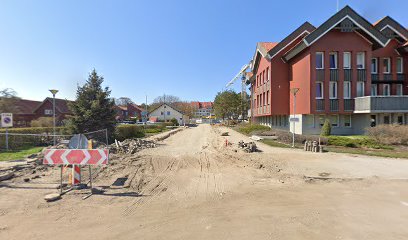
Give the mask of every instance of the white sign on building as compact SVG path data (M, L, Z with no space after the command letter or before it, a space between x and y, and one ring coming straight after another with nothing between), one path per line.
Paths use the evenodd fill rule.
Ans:
M1 113L1 127L7 128L9 127L13 127L13 114L11 113Z

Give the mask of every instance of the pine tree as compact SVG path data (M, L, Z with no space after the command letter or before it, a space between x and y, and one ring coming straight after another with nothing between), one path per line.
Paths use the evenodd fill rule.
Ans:
M104 78L98 75L95 69L89 74L88 80L82 87L78 86L76 97L76 101L70 104L70 108L73 114L72 118L70 118L69 125L70 130L74 133L83 133L105 129L107 129L110 138L113 136L115 124L115 119L114 100L109 97L111 92L108 87L103 89L102 85Z
M323 126L321 130L321 136L330 136L331 134L331 124L329 119L326 119Z

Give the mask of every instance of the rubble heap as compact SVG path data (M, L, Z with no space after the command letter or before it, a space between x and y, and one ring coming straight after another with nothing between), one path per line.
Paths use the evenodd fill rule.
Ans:
M133 154L141 150L148 148L155 148L157 144L153 141L146 140L142 139L127 139L121 142L116 140L115 139L115 143L110 145L110 151L113 153L120 153Z
M257 148L255 142L252 142L246 143L242 140L238 142L238 147L242 149L246 152L249 153L258 151L257 150Z

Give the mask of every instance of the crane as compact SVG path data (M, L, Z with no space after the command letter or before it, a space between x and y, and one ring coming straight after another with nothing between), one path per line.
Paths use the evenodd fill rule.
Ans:
M251 69L252 61L248 62L250 63L244 65L240 70L234 77L233 79L226 84L226 88L230 87L232 85L240 78L241 78L241 99L242 101L241 105L242 115L241 115L243 120L245 115L246 117L246 112L245 114L246 109L246 105L247 99L246 100L247 95L246 90L246 82L248 79L247 80L246 70Z

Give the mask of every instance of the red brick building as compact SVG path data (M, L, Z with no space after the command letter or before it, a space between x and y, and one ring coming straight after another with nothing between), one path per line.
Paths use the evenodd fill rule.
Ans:
M252 62L251 93L251 112L252 120L261 124L273 127L293 130L293 124L289 124L289 117L295 117L297 134L318 134L325 119L330 119L333 134L362 134L365 128L375 124L391 123L408 124L408 86L405 74L408 70L408 47L408 30L403 26L390 17L386 17L375 23L370 23L347 5L317 28L307 22L303 24L279 43L265 42L258 43ZM294 98L291 89L300 89L296 95L296 116L293 116L294 106Z
M116 120L119 121L125 120L136 119L140 120L142 117L142 113L144 110L140 107L135 104L131 103L128 103L126 106L118 105L115 106L116 116Z
M13 127L29 127L32 120L35 120L41 117L53 117L53 98L47 98L42 101L36 101L21 99L16 100L13 113ZM56 121L57 125L61 125L63 121L68 118L71 114L68 105L69 101L62 99L55 99Z
M202 102L194 101L196 102L191 102L191 105L194 111L195 118L196 117L207 117L213 115L213 102Z

